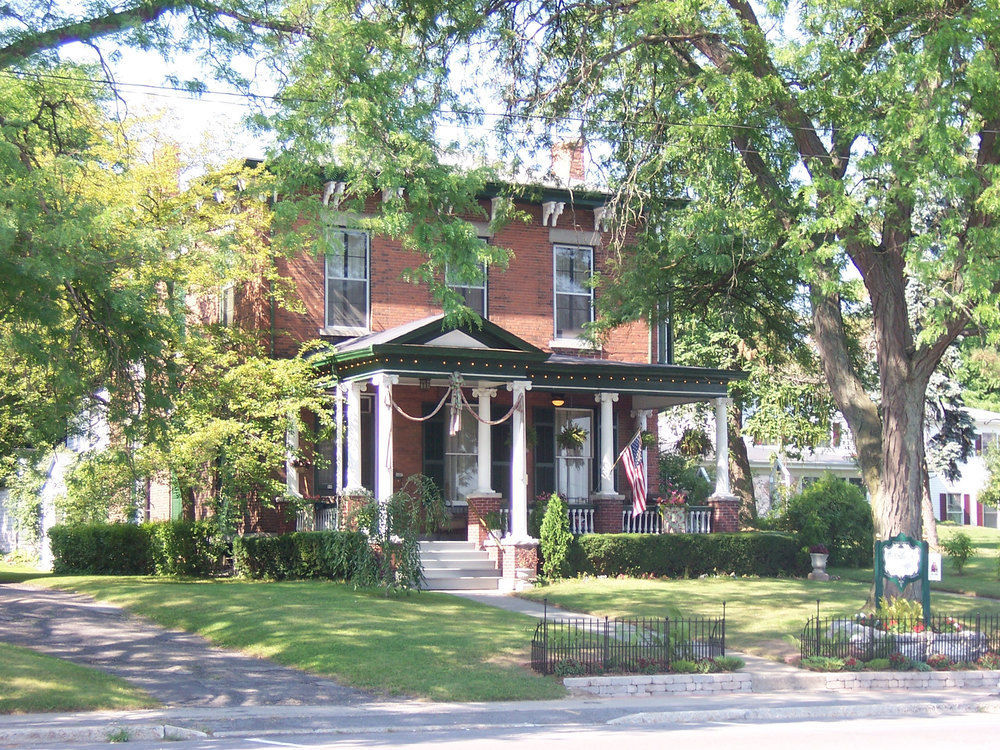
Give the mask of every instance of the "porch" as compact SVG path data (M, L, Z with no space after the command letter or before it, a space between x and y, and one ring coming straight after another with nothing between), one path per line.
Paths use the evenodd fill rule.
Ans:
M618 456L640 430L655 435L657 410L678 403L715 400L717 413L725 415L727 384L741 373L670 365L638 364L545 352L486 320L480 328L444 329L440 315L340 343L324 362L338 382L335 391L335 437L326 448L330 471L317 473L309 495L348 498L370 492L382 503L399 487L403 477L420 472L434 479L457 516L465 515L465 538L482 549L488 537L486 525L500 526L504 546L528 548L536 544L529 531L529 499L557 492L567 498L573 533L660 533L667 530L662 517L652 509L633 516L630 484L616 466ZM684 532L735 531L735 500L729 491L726 418L719 419L719 452L715 493L706 507L689 510L682 522ZM656 452L643 450L642 462L651 506L659 491Z

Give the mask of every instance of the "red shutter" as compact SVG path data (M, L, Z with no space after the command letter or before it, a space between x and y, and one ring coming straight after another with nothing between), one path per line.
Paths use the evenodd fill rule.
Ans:
M939 520L945 521L948 520L947 511L947 497L945 493L941 493L939 497L940 501L940 513Z
M981 527L984 526L984 509L982 504L977 501L976 503L977 511L977 525Z
M966 494L963 496L964 500L964 519L963 521L965 525L970 525L970 495Z

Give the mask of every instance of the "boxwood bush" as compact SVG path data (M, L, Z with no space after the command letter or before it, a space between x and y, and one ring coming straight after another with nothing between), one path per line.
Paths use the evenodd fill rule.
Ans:
M230 543L219 531L215 523L204 521L193 521L156 522L143 525L149 535L150 553L156 574L205 577L224 573L224 562L229 553Z
M778 525L780 529L797 534L799 546L805 549L821 543L829 548L829 566L867 567L873 564L874 533L871 508L862 489L828 472L817 481L790 499L779 516Z
M154 564L150 553L149 532L145 526L121 523L114 524L92 523L90 524L58 525L51 528L49 534L53 558L53 571L58 574L144 575L154 572Z
M641 535L637 534L596 534L577 537L578 554L573 555L577 573L614 576L620 575L681 577L718 573L767 576L800 575L809 571L808 558L792 535L763 532L742 533Z
M275 536L257 536L237 537L233 544L234 571L237 576L253 579L268 579L277 580L303 578L322 578L334 580L352 580L370 573L374 554L365 536L359 532L337 531L297 532Z

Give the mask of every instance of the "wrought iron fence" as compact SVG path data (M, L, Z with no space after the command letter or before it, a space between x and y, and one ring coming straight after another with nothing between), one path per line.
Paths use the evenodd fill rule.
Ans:
M722 616L715 618L590 618L549 618L547 613L537 625L531 644L531 667L542 674L599 674L608 672L629 673L669 672L671 664L679 660L700 661L725 655L725 605Z
M927 620L905 618L882 620L869 615L846 618L827 618L811 617L802 631L800 652L803 658L819 656L830 658L870 661L874 659L890 659L895 653L915 662L976 662L987 654L1000 652L1000 614L964 616L964 618L933 616Z

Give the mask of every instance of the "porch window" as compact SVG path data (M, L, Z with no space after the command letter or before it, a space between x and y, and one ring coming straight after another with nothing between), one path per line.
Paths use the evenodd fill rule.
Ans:
M957 493L949 493L945 495L946 503L946 520L951 521L957 524L963 524L964 520L964 510L961 495Z
M591 482L593 474L594 418L593 410L585 409L556 408L555 413L555 423L554 430L556 442L556 491L565 496L569 502L588 502L591 492ZM558 445L558 435L571 426L581 427L586 433L583 446L579 448L568 448Z
M369 243L367 234L345 229L333 229L328 232L327 250L325 260L325 324L326 328L368 329L369 269Z
M584 331L584 324L593 321L593 291L588 285L593 273L593 249L589 247L554 245L555 335L557 339L571 339L580 337Z
M445 440L445 499L450 502L464 501L467 495L473 492L478 487L478 468L477 459L478 437L478 422L468 415L463 415L461 428L455 435L447 434Z
M447 267L445 274L446 284L463 298L467 306L483 318L487 318L487 270L485 264L480 264L478 280L472 281L460 281L454 278L454 274Z

